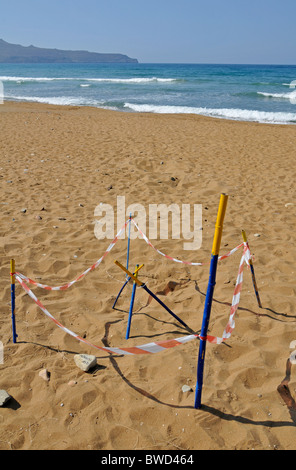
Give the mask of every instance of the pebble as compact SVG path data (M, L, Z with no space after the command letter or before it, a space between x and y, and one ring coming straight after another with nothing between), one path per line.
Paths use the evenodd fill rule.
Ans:
M187 385L183 385L182 388L182 392L184 393L188 392L192 392L193 391L191 387Z
M286 203L285 206L286 208L294 205L293 203Z
M22 208L20 212L25 213L28 211L26 210L28 209L24 208L23 209Z
M254 234L254 237L260 237L260 235L261 234L258 233Z
M6 402L10 400L11 396L4 390L0 390L0 406L3 406Z
M50 374L47 369L42 369L39 373L39 375L43 380L48 381L50 380Z
M77 381L73 380L70 380L68 383L68 385L72 387L77 384Z
M97 361L96 356L92 355L82 354L76 354L74 357L75 364L82 370L85 371L87 371L93 367L97 364Z

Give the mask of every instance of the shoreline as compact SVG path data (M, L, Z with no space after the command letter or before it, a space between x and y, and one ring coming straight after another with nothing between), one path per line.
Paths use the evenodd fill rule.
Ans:
M148 112L140 111L128 111L120 110L88 105L72 104L56 104L36 101L6 100L4 99L2 105L0 102L0 106L2 106L9 103L24 105L28 104L29 105L45 106L65 108L98 109L96 110L118 113L137 115L168 116L178 116L185 117L187 116L214 120L234 122L249 124L255 124L277 126L289 126L294 127L296 123L288 122L266 122L254 120L248 120L231 118L220 116L208 116L203 114L195 113L169 113L146 111Z
M169 115L119 112L90 107L53 105L23 102L5 102L0 108L1 141L0 154L1 209L0 232L2 243L0 258L0 323L4 360L0 367L0 389L8 392L14 400L0 408L0 449L37 450L223 450L295 450L296 434L295 412L292 403L295 396L295 364L286 372L291 342L296 339L295 263L296 251L294 229L296 221L295 162L296 131L294 126L243 122L192 115ZM151 204L202 204L202 247L198 250L184 251L182 237L151 240L157 249L173 257L188 261L209 262L220 193L229 195L222 237L221 256L242 242L242 228L246 231L252 253L262 308L258 308L249 270L245 268L243 285L233 333L224 345L207 345L202 410L194 410L198 341L193 341L152 355L112 357L76 340L49 320L20 286L16 285L16 327L19 342L12 344L10 301L10 259L15 258L17 271L43 284L57 286L72 280L102 256L111 240L98 240L94 234L95 208L101 203L110 205L116 214L117 196L124 196L126 207L137 203L146 208ZM126 278L114 262L126 263L127 243L125 239L119 241L96 270L67 290L50 292L29 286L48 311L67 328L93 344L114 347L133 347L152 342L174 339L185 335L184 329L140 288L136 292L130 339L125 340L132 286L126 286L115 310L111 308ZM208 280L208 266L183 266L159 255L141 239L131 239L130 266L145 264L138 277L180 318L196 332L200 331ZM219 263L209 330L209 335L220 336L228 321L241 252ZM74 362L74 354L95 354L99 366L86 374ZM39 374L45 368L50 374L49 380L42 379ZM292 402L279 393L289 389ZM182 392L183 385L189 385L190 391Z

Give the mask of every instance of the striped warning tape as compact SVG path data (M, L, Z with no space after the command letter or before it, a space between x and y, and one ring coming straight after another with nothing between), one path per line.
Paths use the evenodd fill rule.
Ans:
M207 265L210 263L206 262L195 262L183 261L172 257L162 252L154 246L145 234L139 227L133 218L132 221L135 226L139 232L141 236L150 247L151 247L157 252L161 255L168 259L173 261L176 262L188 265L199 266ZM245 244L242 243L230 251L226 254L221 256L217 259L222 260L223 260L235 253L235 252Z
M250 267L251 254L247 243L244 243L244 249L242 257L240 263L236 283L232 300L232 303L229 320L223 333L221 338L217 337L210 336L208 335L206 339L209 343L220 344L225 340L230 338L231 334L235 327L234 317L239 305L240 297L241 292L243 283L243 271L245 263ZM201 339L205 338L200 337Z
M166 258L176 262L188 265L197 266L202 266L210 264L207 262L202 263L182 261L165 254L156 248L154 246L133 219L128 219L118 233L105 252L101 258L97 261L94 264L73 280L61 286L54 287L37 282L19 272L15 272L20 278L26 282L36 286L43 289L53 291L66 290L78 281L86 276L90 272L97 268L103 260L112 249L122 233L125 229L128 224L132 220L132 221L142 237L148 245L152 247L158 253ZM242 243L224 255L220 256L218 260L223 260L227 258L236 252L240 248L245 244Z
M111 354L130 355L148 354L157 353L186 343L194 339L200 338L214 344L220 344L227 339L229 339L235 326L234 317L238 307L240 299L240 293L242 288L243 278L243 270L245 262L248 266L251 255L247 244L244 244L244 251L240 263L236 284L233 296L230 317L226 327L221 338L207 335L206 339L197 334L193 334L169 340L149 343L140 346L116 348L118 347L104 347L95 345L68 329L52 316L48 310L43 305L40 301L25 283L23 279L18 274L14 274L16 279L27 293L43 312L46 315L62 330L76 339L94 348L107 352Z
M84 277L90 272L97 268L103 260L112 249L118 240L120 236L125 229L127 224L131 221L127 220L116 236L106 250L102 257L98 260L90 267L72 281L65 284L61 286L53 287L37 282L18 272L15 273L23 280L40 288L47 290L54 291L65 290L72 286L75 283Z

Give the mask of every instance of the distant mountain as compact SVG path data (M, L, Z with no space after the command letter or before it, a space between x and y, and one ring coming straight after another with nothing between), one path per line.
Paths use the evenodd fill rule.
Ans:
M1 39L0 40L0 63L138 63L138 59L134 59L122 54L114 54L90 52L81 50L77 51L41 48L33 46L33 45L26 47L19 45L8 43Z

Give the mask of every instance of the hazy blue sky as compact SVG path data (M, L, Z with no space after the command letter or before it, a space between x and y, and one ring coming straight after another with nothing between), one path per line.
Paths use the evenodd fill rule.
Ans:
M0 38L13 43L43 47L67 49L84 49L97 52L123 53L144 62L227 63L296 64L296 0L79 0L0 0Z

